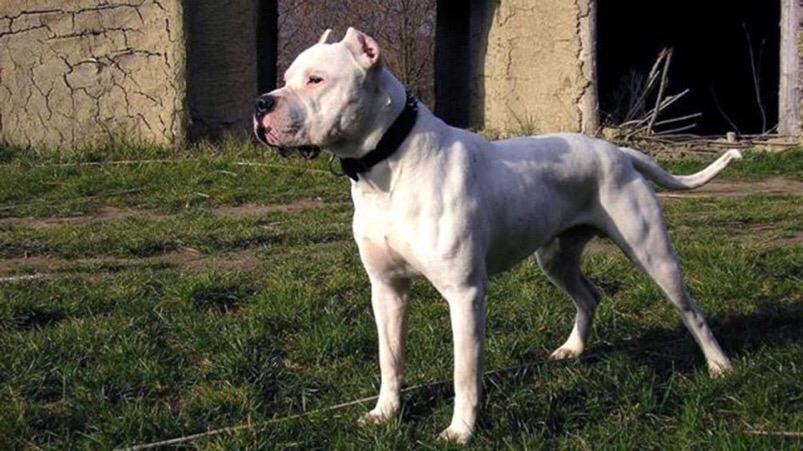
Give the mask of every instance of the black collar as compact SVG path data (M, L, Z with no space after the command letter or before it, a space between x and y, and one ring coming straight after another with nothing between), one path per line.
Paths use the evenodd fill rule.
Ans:
M382 137L375 148L360 158L341 158L340 163L343 174L358 182L358 174L369 171L372 167L387 158L395 152L407 137L416 123L418 111L417 99L407 90L407 100L404 108Z

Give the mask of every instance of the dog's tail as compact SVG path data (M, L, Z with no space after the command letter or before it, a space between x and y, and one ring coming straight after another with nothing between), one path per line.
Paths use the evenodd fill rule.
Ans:
M634 166L638 171L651 180L662 187L672 190L687 190L699 187L707 183L716 176L733 160L738 160L742 158L742 153L736 149L729 150L706 168L696 173L690 175L680 176L672 175L660 167L654 159L647 155L636 150L620 146L620 150L630 157Z

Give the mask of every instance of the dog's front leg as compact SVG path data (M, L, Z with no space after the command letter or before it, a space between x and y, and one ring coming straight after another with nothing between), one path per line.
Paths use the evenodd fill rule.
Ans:
M400 407L400 391L403 380L405 349L405 343L407 328L407 294L409 290L409 280L398 280L388 281L372 278L371 282L372 300L372 305L377 327L379 350L379 359L381 375L381 385L378 400L375 408L363 416L360 420L361 424L372 423L381 423L393 417L398 411Z
M469 440L474 430L481 396L482 368L486 313L485 308L485 281L481 283L456 287L442 292L449 305L453 337L454 359L454 381L455 403L451 424L439 435L443 439L454 443L463 444Z

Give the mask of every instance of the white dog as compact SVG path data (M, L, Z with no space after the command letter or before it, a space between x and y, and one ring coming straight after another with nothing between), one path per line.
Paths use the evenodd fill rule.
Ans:
M707 183L740 153L731 149L703 171L689 176L674 176L661 169L651 158L637 151L578 134L555 134L490 142L473 133L448 126L406 93L404 87L382 64L380 48L372 38L350 27L342 41L329 44L327 30L318 43L301 53L286 72L284 87L258 97L253 127L259 140L272 147L295 148L311 159L323 148L341 159L342 170L352 178L351 191L354 205L353 234L371 283L372 303L378 332L381 385L377 406L363 417L363 421L382 422L399 412L405 349L407 295L411 277L425 276L448 302L453 333L455 407L451 423L440 437L462 444L473 434L480 400L488 276L506 270L532 253L550 280L569 295L577 308L576 320L568 339L551 354L554 359L577 358L584 350L600 295L581 271L579 263L584 246L594 235L606 235L652 278L677 311L705 355L711 375L719 375L731 367L697 305L684 288L678 258L670 242L659 205L648 179L663 187L676 190L691 189Z

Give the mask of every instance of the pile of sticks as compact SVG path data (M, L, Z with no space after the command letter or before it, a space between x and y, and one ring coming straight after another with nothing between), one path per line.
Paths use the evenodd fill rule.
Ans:
M636 99L629 110L623 122L616 127L623 132L625 140L638 135L664 135L682 132L696 127L697 123L682 123L700 117L702 113L695 113L667 119L657 120L660 113L690 92L688 88L676 94L667 95L668 74L673 52L673 48L663 48L659 54L651 69L644 85L637 94ZM643 111L650 96L657 87L657 93L654 106L640 117L634 117ZM664 126L672 124L673 128L656 131L656 127Z
M691 92L688 88L674 94L667 94L668 74L673 54L673 48L664 48L659 53L645 81L633 86L633 99L621 123L612 127L603 129L603 136L609 140L655 150L668 149L688 151L694 153L708 153L730 148L746 148L759 149L772 152L785 150L800 145L799 136L783 136L766 129L766 123L763 127L764 132L760 134L742 134L737 131L728 133L724 136L699 136L688 131L697 126L696 119L702 116L701 112L659 119L659 115L665 115L666 109ZM755 66L753 79L758 83ZM766 117L761 108L762 118ZM650 105L654 97L654 102L650 109ZM760 93L756 91L758 100Z
M732 148L749 149L757 149L770 152L780 152L800 145L799 137L794 135L761 134L745 135L738 135L738 138L733 138L730 132L726 137L720 136L703 136L691 134L676 134L644 135L632 136L625 144L655 151L666 150L676 151L681 150L693 153L707 154L718 153L723 150ZM613 140L622 141L621 137Z

